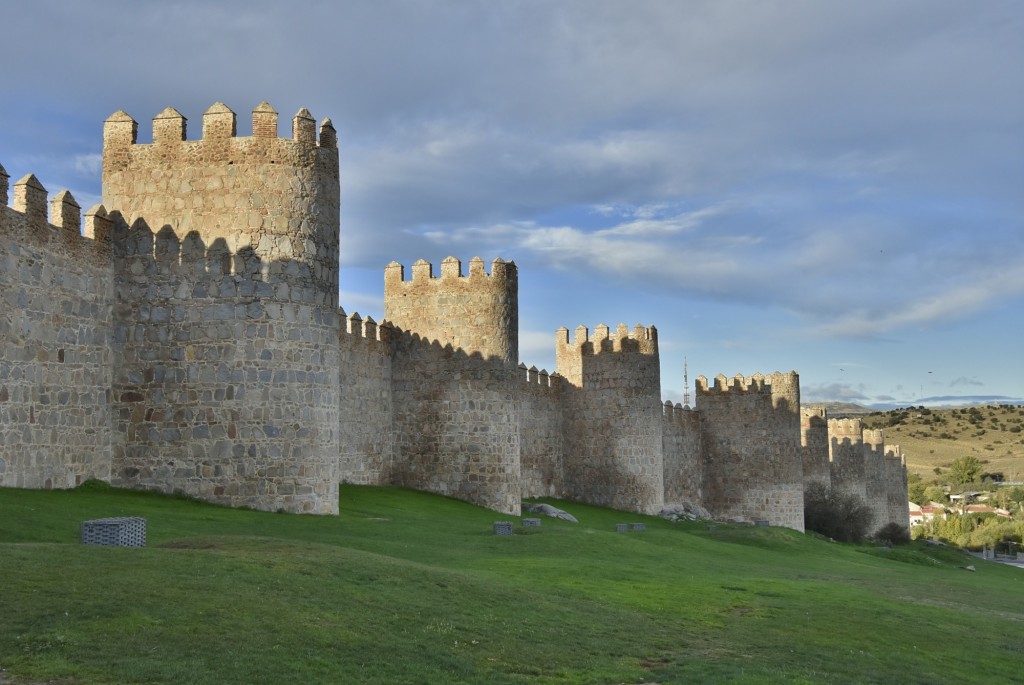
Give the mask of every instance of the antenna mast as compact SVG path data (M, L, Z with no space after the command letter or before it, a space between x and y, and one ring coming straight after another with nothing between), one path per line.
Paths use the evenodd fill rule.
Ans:
M688 376L688 362L686 357L684 355L684 406L689 408L690 404L690 392Z

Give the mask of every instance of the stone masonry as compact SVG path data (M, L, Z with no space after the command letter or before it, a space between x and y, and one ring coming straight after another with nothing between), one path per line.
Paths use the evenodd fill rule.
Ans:
M557 371L530 369L518 359L518 271L514 262L444 259L437 274L427 261L384 268L385 314L380 323L338 307L339 180L336 132L328 118L318 124L305 108L292 117L290 137L278 137L278 113L265 102L252 110L252 136L238 136L235 112L218 102L202 115L201 139L188 140L185 116L168 107L153 119L152 143L140 143L135 119L119 110L104 122L102 203L84 213L67 190L52 197L31 174L15 183L0 169L0 487L70 488L92 477L125 486L181 492L225 505L325 514L338 512L338 482L400 485L449 495L517 516L522 497L555 496L649 514L671 504L701 505L720 518L758 520L802 530L804 483L824 482L856 492L872 503L878 526L891 520L906 526L906 469L901 454L878 435L826 420L824 412L801 410L796 372L697 380L695 408L662 403L657 329L649 325L561 329L554 334Z

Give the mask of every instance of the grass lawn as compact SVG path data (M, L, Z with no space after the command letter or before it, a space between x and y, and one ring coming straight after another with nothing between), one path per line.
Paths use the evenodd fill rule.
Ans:
M540 529L523 529L518 520L446 498L397 489L343 486L339 517L298 516L228 509L182 499L89 485L73 491L0 490L0 681L81 683L705 683L1018 683L1024 676L1024 570L970 559L949 548L908 547L893 550L841 545L784 529L679 523L564 502L555 503L578 517L578 525L545 518ZM141 550L78 545L81 520L129 515L148 519L148 546ZM517 534L508 539L490 533L495 519L514 520ZM615 523L645 521L646 532L616 533Z

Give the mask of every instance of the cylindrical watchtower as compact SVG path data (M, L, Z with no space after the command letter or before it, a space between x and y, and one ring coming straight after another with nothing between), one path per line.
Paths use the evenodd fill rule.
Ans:
M277 137L277 113L264 102L253 111L253 136L237 138L235 113L218 102L203 115L202 140L186 141L186 119L168 107L154 119L152 144L137 144L137 123L121 111L111 116L104 125L103 201L118 226L114 232L116 275L115 344L120 348L114 383L119 433L125 442L115 449L113 480L124 484L174 490L236 506L336 514L337 508L338 410L337 346L339 191L336 135L329 119L320 124L318 139L315 121L304 108L293 118L291 139Z

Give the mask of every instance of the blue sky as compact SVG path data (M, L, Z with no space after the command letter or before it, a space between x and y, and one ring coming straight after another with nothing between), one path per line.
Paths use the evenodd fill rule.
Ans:
M1019 2L633 1L547 1L146 2L95 0L83 4L37 0L5 7L0 19L4 93L0 101L0 162L14 179L34 172L51 193L68 187L84 207L98 201L102 120L120 108L135 117L147 142L152 116L171 105L190 119L190 139L198 135L203 110L220 100L239 113L239 135L249 135L250 110L265 99L281 113L282 133L299 107L332 119L338 132L342 173L342 306L381 318L384 264L452 256L514 259L520 268L521 359L552 371L554 329L624 323L658 326L665 398L683 399L683 358L695 376L798 370L804 401L838 400L899 405L1024 397L1024 5Z

